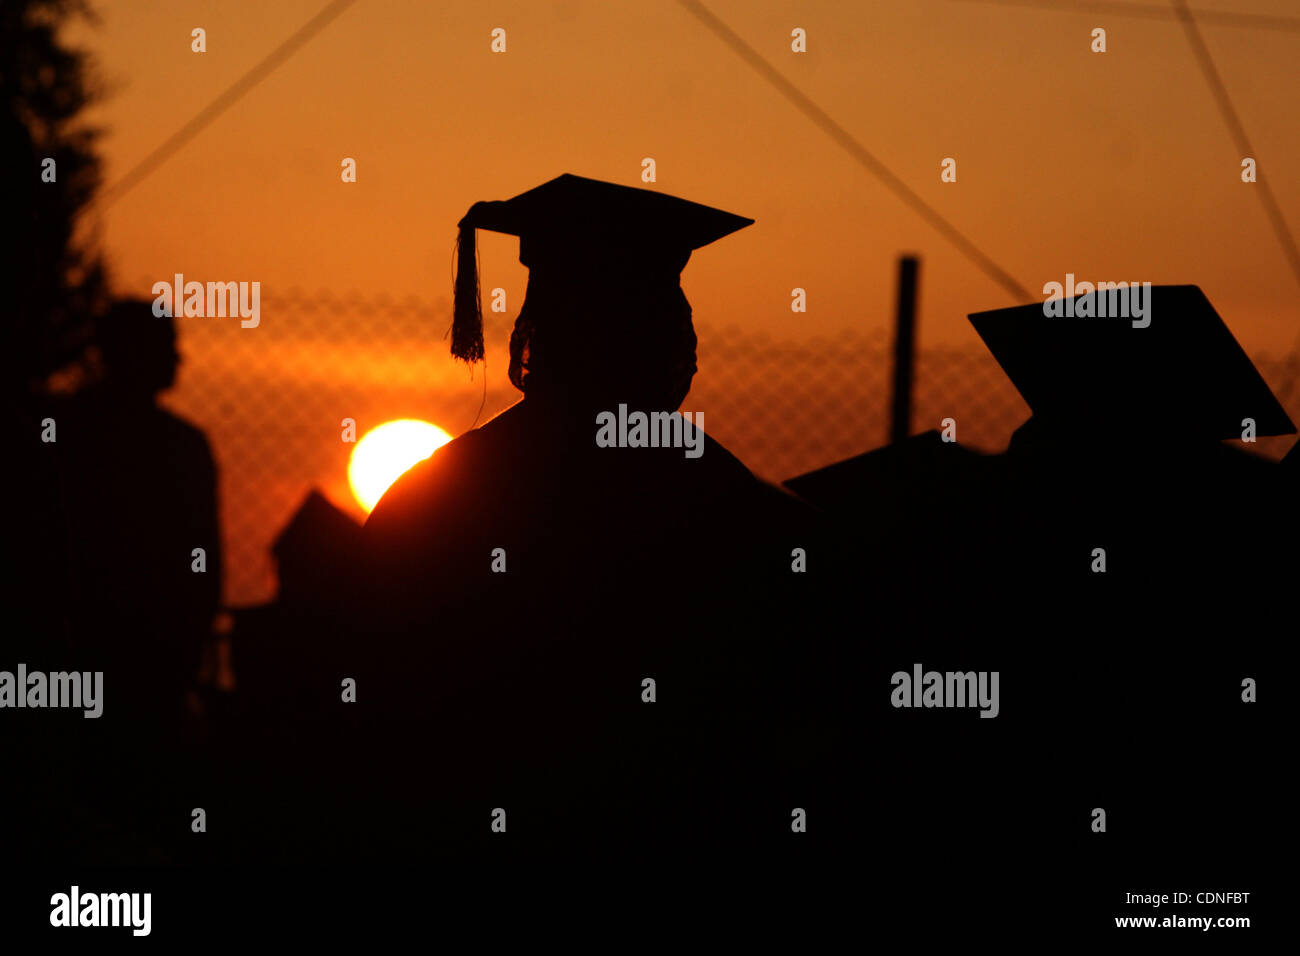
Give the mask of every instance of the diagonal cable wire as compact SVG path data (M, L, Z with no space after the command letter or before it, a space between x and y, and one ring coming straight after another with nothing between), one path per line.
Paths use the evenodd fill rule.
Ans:
M94 203L101 210L115 202L156 170L181 148L272 73L357 0L333 0L294 33L131 169L120 179L102 191Z
M1210 53L1200 33L1195 20L1184 0L1173 0L1173 4L1188 36L1189 41L1239 153L1244 157L1253 157L1255 152L1216 68ZM1280 208L1263 172L1257 170L1256 186L1270 221L1296 278L1300 282L1300 253L1286 223Z
M1019 300L1029 301L1034 298L1029 292L891 171L843 127L818 106L728 26L697 0L678 0L684 7L715 33L751 66L773 85L802 112L841 146L910 208L924 219L996 282Z
M1240 155L1244 157L1254 157L1255 152L1197 26L1196 21L1184 0L1172 0L1174 8L1185 29L1191 46ZM1257 169L1255 186L1268 218L1290 267L1298 282L1300 282L1300 253L1266 177L1262 170ZM1300 337L1291 351L1300 350Z
M1112 0L962 0L968 2L992 5L1024 7L1065 13L1094 13L1166 20L1177 18L1178 14L1167 7L1150 4L1119 2ZM1193 12L1201 23L1293 32L1300 32L1300 18L1293 17L1199 9Z

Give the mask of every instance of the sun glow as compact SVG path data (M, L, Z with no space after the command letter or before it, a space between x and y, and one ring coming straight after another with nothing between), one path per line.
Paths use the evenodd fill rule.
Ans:
M452 440L451 436L438 426L417 419L401 419L387 422L377 426L365 434L353 449L348 468L349 483L354 497L368 514L387 490L399 477L417 463L428 458L441 446Z

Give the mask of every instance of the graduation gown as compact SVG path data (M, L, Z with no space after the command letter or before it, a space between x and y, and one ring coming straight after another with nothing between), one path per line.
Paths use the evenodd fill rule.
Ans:
M591 839L685 832L702 795L748 787L768 769L776 705L789 706L790 696L771 687L790 629L781 623L800 602L790 594L792 547L807 544L812 515L798 500L759 480L720 444L706 436L702 456L689 459L682 448L598 448L594 415L571 413L528 398L408 471L380 501L365 526L366 619L375 625L368 661L392 719L378 735L397 748L381 776L405 766L408 790L440 794L477 823L510 792L535 833L574 834L561 820L580 801ZM427 836L454 841L463 824L443 821ZM427 743L426 757L413 763L402 741Z

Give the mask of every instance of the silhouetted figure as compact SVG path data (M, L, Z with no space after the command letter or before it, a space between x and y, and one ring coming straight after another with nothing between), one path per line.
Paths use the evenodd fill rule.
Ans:
M1017 431L1000 463L1006 500L1036 512L1024 530L1039 539L1031 561L1038 574L1054 578L1080 566L1078 555L1111 541L1105 574L1149 585L1153 576L1193 575L1222 582L1272 562L1271 550L1251 541L1266 522L1245 520L1243 511L1273 504L1277 469L1271 462L1223 441L1295 432L1293 423L1204 295L1194 286L1156 286L1150 291L1148 327L1137 327L1127 318L1046 318L1038 305L971 315L972 323L1033 410L1033 417Z
M900 887L923 885L932 898L969 899L983 891L981 865L935 866L955 846L965 859L992 861L1014 873L1060 872L1086 892L1140 872L1150 879L1215 872L1261 843L1257 809L1271 785L1246 788L1217 769L1218 754L1235 766L1268 767L1266 712L1242 703L1242 679L1270 672L1279 633L1287 633L1286 573L1294 573L1275 465L1226 443L1251 427L1258 436L1291 432L1295 427L1202 294L1195 287L1155 287L1149 302L1151 325L1135 328L1130 318L1050 318L1039 304L971 315L974 326L1033 411L1002 455L975 456L929 432L792 480L787 485L830 515L837 534L835 603L843 618L863 620L860 765L881 770L862 801L876 814L868 845ZM999 673L1001 710L994 720L950 708L894 708L887 679L919 666L927 671ZM1095 806L1111 812L1109 835L1091 833L1088 815Z
M102 380L77 394L59 428L59 446L67 491L75 573L78 583L79 643L105 663L108 708L139 713L160 729L181 719L185 693L193 687L203 645L220 602L222 569L216 493L216 468L203 432L159 405L158 396L173 385L179 361L172 318L154 316L148 300L116 302L100 323L96 339L102 360Z
M338 620L357 603L356 565L362 527L312 488L276 538L271 548L277 566L278 592L274 602L232 610L230 640L234 687L220 741L230 749L219 780L223 820L219 838L207 841L228 858L291 863L358 855L346 842L354 823L335 812L341 804L351 813L375 813L374 782L354 762L355 735L351 726L358 707L343 701L343 680L358 677L355 648L339 646L339 639L374 640L373 630L362 629L350 636ZM266 815L266 791L273 791L281 805L294 808L290 815ZM369 806L358 811L349 793L354 786L368 792ZM378 702L378 688L365 685L362 706Z
M356 558L361 546L362 527L313 488L273 543L279 588L274 603L236 611L232 654L243 706L256 714L259 731L275 721L316 717L325 710L337 710L340 659L347 659L332 639L337 636L336 618L356 604Z
M758 479L720 444L667 414L683 404L696 368L696 338L678 276L692 252L751 221L666 195L566 175L506 202L477 203L461 222L452 351L470 362L483 355L473 238L477 227L521 236L520 259L530 270L527 294L510 341L510 379L526 397L501 415L450 443L400 478L376 506L365 528L372 614L388 618L376 665L389 704L402 706L432 734L420 792L463 795L475 817L442 816L435 839L456 839L457 829L478 835L482 801L523 786L528 796L516 801L520 828L551 840L592 841L676 830L688 815L703 827L710 811L701 794L721 779L745 786L743 764L759 750L779 764L771 713L791 702L791 687L772 684L776 671L791 682L808 660L793 654L778 664L782 644L811 638L775 614L797 596L792 550L811 546L809 513L798 501ZM669 422L671 447L630 447L639 440L617 423L656 412ZM585 822L578 830L564 822L579 798ZM673 789L694 778L694 809L678 809L689 788ZM646 703L647 677L656 681L660 702ZM602 447L624 429L628 447Z
M1296 428L1204 295L1195 286L1156 286L1146 301L1149 325L1134 324L1131 317L1045 317L1042 304L975 314L970 320L1034 413L1014 434L1006 453L992 460L981 511L963 524L980 559L953 593L996 614L977 643L979 659L1003 661L1003 750L993 772L1012 779L1018 766L1031 765L1037 798L1012 805L995 799L982 811L989 822L1002 812L1020 831L1052 833L1086 792L1083 808L1121 806L1131 835L1102 856L1095 843L1077 859L1130 871L1139 861L1186 868L1203 859L1228 859L1262 839L1251 797L1213 770L1208 754L1229 753L1245 767L1267 759L1256 710L1242 704L1242 679L1266 671L1282 624L1284 538L1278 536L1278 519L1286 512L1275 464L1225 442L1248 436L1286 434ZM1216 827L1200 827L1206 807L1216 808ZM1048 862L1021 860L1029 868Z
M94 246L78 241L78 215L91 200L98 181L97 131L85 128L83 111L93 94L87 54L66 44L66 23L85 11L78 5L15 0L0 11L0 249L0 417L6 442L0 489L7 506L0 558L5 570L0 595L4 616L0 639L6 671L23 662L32 670L58 672L81 668L86 661L71 643L70 611L75 590L67 541L74 534L65 511L59 462L62 421L58 404L45 392L49 375L75 358L84 341L82 333L103 286ZM108 858L123 833L86 781L97 777L86 768L97 758L98 742L79 714L6 708L0 720L5 758L20 769L0 795L0 819L9 822L7 856L29 873L35 861L96 854Z
M886 582L894 577L903 581L914 575L962 577L974 556L957 546L969 539L960 525L981 507L980 492L990 473L988 457L945 438L934 429L786 480L785 486L831 518L837 544L833 573L841 581L835 591L851 601L862 599L864 586L879 588L882 596L896 593ZM875 621L903 627L916 609L884 599L872 608Z

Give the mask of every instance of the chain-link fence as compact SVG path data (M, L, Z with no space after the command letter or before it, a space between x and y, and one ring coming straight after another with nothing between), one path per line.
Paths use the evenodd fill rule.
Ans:
M220 469L221 510L226 547L226 598L232 606L256 603L272 598L276 586L269 546L313 486L360 521L365 518L348 488L347 464L354 445L343 440L343 419L355 419L357 436L396 417L430 420L455 436L503 409L519 397L504 376L512 315L486 312L487 372L452 362L441 332L450 326L450 302L291 291L263 296L260 327L244 330L234 318L177 319L184 365L166 404L206 431ZM697 324L700 370L684 408L705 413L705 428L760 475L777 482L883 444L888 440L892 351L885 331L803 339L776 338L732 325ZM998 451L1029 411L991 356L982 350L921 350L917 358L913 426L919 432L954 417L963 444ZM1256 363L1295 419L1300 422L1300 358L1280 360L1257 356ZM1263 452L1280 455L1289 442L1259 444Z

